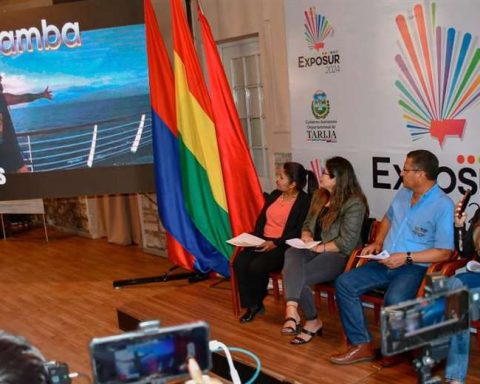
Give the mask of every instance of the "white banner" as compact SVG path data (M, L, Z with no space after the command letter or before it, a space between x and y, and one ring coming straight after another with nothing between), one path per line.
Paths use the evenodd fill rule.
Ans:
M455 0L432 2L417 2L401 0L375 1L341 0L285 0L286 27L291 109L292 147L294 159L307 165L314 160L323 164L325 159L337 155L345 157L351 161L368 198L372 216L381 218L401 181L399 177L406 154L413 149L427 149L436 154L442 166L438 184L456 201L465 190L471 188L474 195L478 194L480 167L478 137L480 118L479 31L480 2L472 0Z
M0 201L0 214L45 214L44 204L42 199L32 199L28 200L22 200L4 201Z

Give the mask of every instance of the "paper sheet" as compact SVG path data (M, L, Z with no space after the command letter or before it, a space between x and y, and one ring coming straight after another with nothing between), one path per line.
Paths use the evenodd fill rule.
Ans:
M248 233L243 233L233 238L226 241L228 243L236 246L243 247L255 247L259 246L265 242L265 240L263 239Z
M391 256L390 255L387 250L383 250L381 253L377 254L373 255L375 254L361 255L357 257L367 258L375 260L382 260L387 258Z
M311 249L321 243L321 241L311 241L307 243L305 243L302 239L298 238L294 238L286 241L286 244L298 249Z

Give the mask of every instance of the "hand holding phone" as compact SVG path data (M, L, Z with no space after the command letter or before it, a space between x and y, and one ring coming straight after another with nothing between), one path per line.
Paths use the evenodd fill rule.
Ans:
M467 189L464 194L462 200L460 207L460 209L457 209L457 215L460 219L468 205L469 201L471 197L472 190L471 189Z

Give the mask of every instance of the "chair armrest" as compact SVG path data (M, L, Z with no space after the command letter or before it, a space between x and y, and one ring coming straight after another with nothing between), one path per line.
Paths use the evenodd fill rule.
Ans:
M444 264L441 270L442 275L448 276L452 276L455 272L458 269L463 267L467 264L468 260L466 259L460 259L456 260L444 263Z
M357 267L358 263L363 259L357 257L361 254L363 247L357 247L352 251L345 267L344 272L347 272Z
M461 268L466 265L467 259L458 259L459 254L455 251L452 255L451 259L443 262L432 263L427 270L425 276L435 272L439 272L443 275L449 277L453 275L457 269ZM417 292L417 297L423 297L425 293L426 277L424 278L418 291Z

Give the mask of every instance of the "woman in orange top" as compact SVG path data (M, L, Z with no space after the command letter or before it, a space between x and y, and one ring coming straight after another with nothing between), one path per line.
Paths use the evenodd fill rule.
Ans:
M240 323L251 322L258 313L264 313L263 300L267 293L267 288L270 272L279 271L283 268L285 250L289 247L285 244L286 240L300 236L302 224L306 216L310 202L310 195L303 191L308 179L308 190L312 191L317 188L318 184L313 172L307 171L301 164L294 162L286 162L279 171L276 180L277 189L268 196L256 223L254 234L267 240L258 248L245 248L241 251L233 262L233 266L238 285L241 306L248 309L240 319Z

